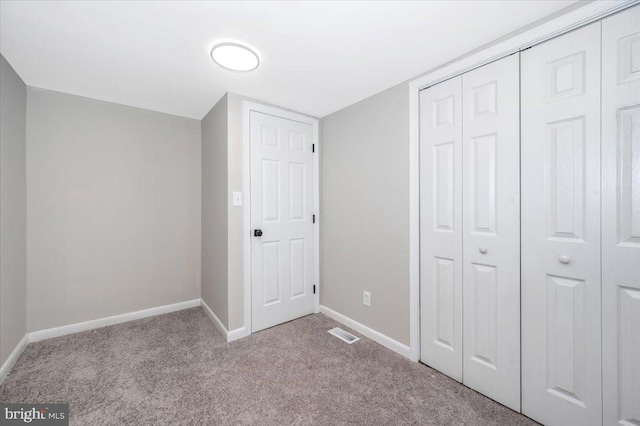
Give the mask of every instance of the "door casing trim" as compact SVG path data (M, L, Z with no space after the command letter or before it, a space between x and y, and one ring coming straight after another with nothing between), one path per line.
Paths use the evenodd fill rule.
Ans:
M316 291L314 298L314 313L320 313L320 293L321 289L320 276L319 245L321 216L319 214L319 158L320 152L319 129L319 119L276 107L245 100L243 104L243 205L244 227L243 274L244 292L243 296L244 302L244 328L246 335L252 334L251 273L251 168L250 156L251 150L250 113L253 111L311 125L313 138L312 143L316 145L313 157L313 208L316 219L314 226L314 270L313 274Z

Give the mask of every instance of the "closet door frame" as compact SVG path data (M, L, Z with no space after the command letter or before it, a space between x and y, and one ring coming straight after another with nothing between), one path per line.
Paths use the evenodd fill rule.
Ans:
M409 187L410 257L409 267L410 289L410 336L409 359L417 363L420 359L420 197L420 134L419 97L420 91L454 77L556 37L575 29L582 27L640 3L638 0L630 0L618 2L592 2L513 37L503 41L412 81L409 85Z

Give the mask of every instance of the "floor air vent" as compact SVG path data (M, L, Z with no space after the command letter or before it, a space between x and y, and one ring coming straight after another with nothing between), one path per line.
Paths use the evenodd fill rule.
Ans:
M353 335L342 329L338 327L335 328L328 331L328 332L349 344L351 344L359 340L360 340L360 338Z

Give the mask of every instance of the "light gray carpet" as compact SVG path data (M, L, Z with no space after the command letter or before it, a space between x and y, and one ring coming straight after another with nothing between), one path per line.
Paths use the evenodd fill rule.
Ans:
M463 386L426 366L409 361L366 338L350 346L326 332L338 324L323 315L308 316L228 344L200 307L179 312L30 344L18 361L10 375L0 387L0 401L39 403L69 402L71 425L180 425L249 424L272 425L307 424L330 425L350 424L385 425L413 424L430 425L534 425L532 421Z

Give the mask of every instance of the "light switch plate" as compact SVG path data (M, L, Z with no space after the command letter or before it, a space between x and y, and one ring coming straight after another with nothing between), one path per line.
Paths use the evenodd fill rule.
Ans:
M242 196L242 192L233 192L233 206L242 206L243 204Z
M371 293L367 291L363 291L363 305L370 307L371 305Z

